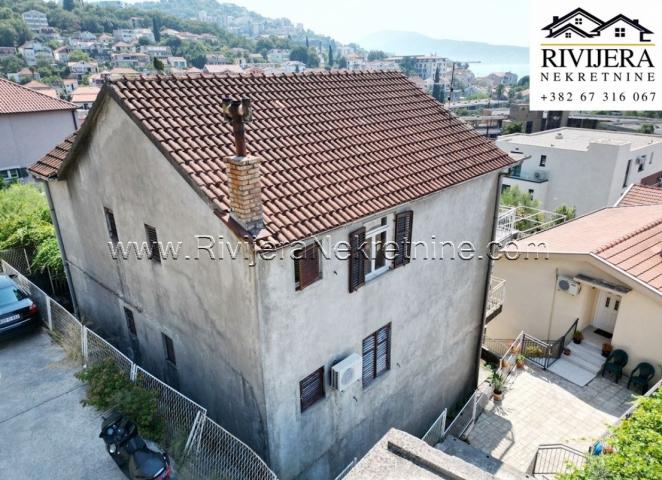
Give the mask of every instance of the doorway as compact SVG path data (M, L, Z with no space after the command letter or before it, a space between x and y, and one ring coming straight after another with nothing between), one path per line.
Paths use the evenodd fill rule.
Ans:
M613 334L618 313L621 301L621 296L615 294L607 291L601 290L598 296L592 325L597 329L599 329L609 334Z

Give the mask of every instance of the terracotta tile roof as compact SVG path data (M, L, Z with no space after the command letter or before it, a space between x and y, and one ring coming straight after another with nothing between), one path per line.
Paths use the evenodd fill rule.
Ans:
M633 184L619 200L616 205L617 206L622 207L644 205L657 205L662 204L662 188L658 187Z
M535 251L534 245L545 244L547 252L563 254L584 254L593 256L628 274L662 294L662 205L646 205L623 208L617 207L606 208L560 225L520 241L511 250L517 249L521 252Z
M337 227L475 177L510 165L514 162L492 143L474 132L398 72L334 72L317 74L263 75L201 75L129 78L118 80L105 87L153 139L159 148L189 176L202 195L224 215L228 212L227 187L224 159L234 153L231 129L223 120L220 106L222 98L229 96L246 96L252 99L254 114L246 134L249 152L261 157L262 193L267 233L260 242L281 246ZM62 156L59 150L33 167L33 172L46 177L55 177L56 159Z
M61 143L48 153L36 163L29 168L30 171L36 175L45 178L54 178L62 163L70 151L73 144L77 136L77 132L74 132Z
M77 107L71 103L51 97L42 93L24 87L11 81L0 78L0 114L26 113L31 112L46 111L69 110L75 110Z

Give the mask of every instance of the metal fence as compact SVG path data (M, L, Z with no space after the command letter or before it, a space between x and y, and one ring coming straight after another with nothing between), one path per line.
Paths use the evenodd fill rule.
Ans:
M578 450L563 444L547 444L539 446L532 462L530 472L534 475L554 475L562 473L567 473L575 468L580 467L586 462L586 455Z
M107 341L84 325L73 315L3 259L2 268L33 300L38 306L42 315L42 320L55 340L75 359L79 359L84 367L103 362L110 361L140 386L154 393L157 400L157 411L165 425L165 443L175 456L179 478L190 479L277 480L276 476L265 463L252 449L207 417L206 409L144 370Z
M422 438L422 440L429 444L427 445L434 446L442 440L444 436L445 431L447 413L447 409L444 409L437 419L436 419Z

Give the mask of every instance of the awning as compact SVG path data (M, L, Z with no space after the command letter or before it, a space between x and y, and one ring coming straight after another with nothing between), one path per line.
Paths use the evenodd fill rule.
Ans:
M577 275L572 278L578 282L590 285L597 288L610 291L616 294L626 294L632 290L630 287L620 285L609 282L608 281L592 277L582 274Z

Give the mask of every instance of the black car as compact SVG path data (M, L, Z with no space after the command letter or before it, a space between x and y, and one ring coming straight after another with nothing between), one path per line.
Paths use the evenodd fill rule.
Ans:
M10 277L4 275L0 275L0 338L20 330L36 327L39 323L39 318L37 305L26 295Z

